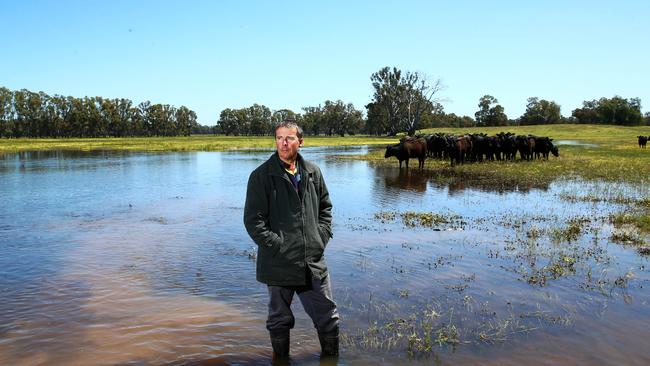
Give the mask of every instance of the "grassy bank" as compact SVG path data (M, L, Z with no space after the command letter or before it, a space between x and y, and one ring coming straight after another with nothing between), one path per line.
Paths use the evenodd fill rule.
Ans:
M270 136L230 136L199 135L187 137L159 137L137 138L96 138L42 139L0 139L0 153L27 151L60 150L72 150L83 151L106 150L143 151L221 151L241 149L253 149L274 148L274 139ZM394 140L383 137L353 136L345 137L306 137L304 146L342 146L384 144Z

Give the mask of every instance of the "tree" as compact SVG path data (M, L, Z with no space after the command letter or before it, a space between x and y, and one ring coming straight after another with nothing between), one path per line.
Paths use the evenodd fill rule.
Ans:
M157 135L174 136L180 134L189 134L196 123L196 113L186 107L179 113L175 107L168 105L152 105L147 100L134 107L131 100L122 98L108 99L99 96L79 98L59 95L50 96L43 92L35 93L25 89L14 91L0 87L0 137L69 137L146 136ZM182 123L178 122L180 116Z
M0 137L12 137L14 128L14 111L13 92L6 88L0 86Z
M375 102L371 102L365 106L367 111L367 116L365 130L366 133L374 135L380 135L386 133L390 135L389 121L388 110L382 105Z
M254 104L247 109L247 118L249 121L249 134L256 135L268 135L273 132L273 128L271 122L272 113L270 109L264 105Z
M456 128L465 127L472 127L476 126L476 121L472 118L468 116L459 116L453 113L449 113L451 114L446 114L442 117L442 121L440 125L442 127L458 127Z
M641 113L641 102L639 98L625 99L619 96L615 96L611 99L603 98L600 99L598 105L597 110L602 122L607 124L624 125L628 126L641 124L643 120L643 117Z
M479 99L479 110L475 113L476 123L477 126L503 126L507 125L508 118L504 112L504 108L498 104L498 100L494 97L490 95L485 95Z
M615 96L610 99L602 97L598 100L586 101L583 102L583 107L576 109L572 112L572 116L580 123L596 123L622 125L638 125L643 123L643 116L641 112L641 100L638 98L626 99L619 96Z
M519 122L522 125L552 124L560 123L563 120L560 112L560 106L553 101L549 101L535 97L531 97L527 99L527 105L525 113L520 117Z
M354 134L360 131L363 121L361 111L356 110L351 103L346 104L340 100L334 102L327 100L324 104L322 115L321 123L327 135L337 134L342 137L347 133L350 134Z
M231 134L235 135L235 136L239 135L239 121L235 110L227 108L220 113L220 117L217 123L219 127L220 132L227 136Z
M181 106L181 107L177 109L175 114L176 128L176 135L189 136L194 129L198 126L196 113L185 106Z
M372 108L382 107L386 110L380 114L376 111L372 111L373 116L384 116L388 117L386 133L393 136L401 130L405 130L409 135L413 135L420 126L423 113L427 110L433 110L434 95L442 89L441 80L436 80L433 84L429 84L425 76L417 72L407 72L403 74L400 69L385 67L371 75L372 86L375 90Z
M303 107L302 127L304 132L313 135L319 135L323 127L323 111L320 105L315 107Z
M276 125L284 121L285 120L293 120L297 122L300 118L300 116L291 110L289 109L281 109L273 112L271 120L272 122L272 126L274 129Z
M14 132L15 133L14 137L39 137L39 128L43 117L42 100L42 95L24 89L14 92L14 100L15 120L16 122Z
M583 101L583 107L572 110L572 117L576 119L577 123L584 124L595 124L599 123L600 118L597 110L598 102L599 101L594 100L590 101Z
M405 79L406 81L405 86L406 114L406 129L409 136L413 136L417 129L421 128L422 115L430 115L434 113L434 107L433 96L443 88L441 82L438 78L432 85L428 84L426 77L417 73L411 73L407 72ZM440 104L435 101L435 104Z

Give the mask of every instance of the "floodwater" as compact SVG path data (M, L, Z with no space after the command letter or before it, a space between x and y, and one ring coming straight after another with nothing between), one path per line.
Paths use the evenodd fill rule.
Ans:
M598 147L598 145L596 144L588 143L580 141L570 140L558 140L553 143L558 146L565 145L575 146L592 147Z
M649 187L576 181L534 185L483 184L480 180L440 179L431 172L407 171L343 158L367 151L365 147L342 148L304 148L303 154L322 168L334 206L334 236L326 250L335 296L342 317L341 364L467 364L532 365L564 364L649 365L648 332L650 325L648 258L633 245L616 243L611 237L616 231L607 217L630 208L623 202L648 197ZM272 151L240 152L142 153L110 152L41 152L0 155L0 365L170 365L271 364L271 351L264 325L267 297L265 286L255 281L255 247L241 224L247 175L270 155ZM293 303L297 321L291 337L293 364L319 364L319 345L311 324L297 300ZM438 221L417 220L431 213Z

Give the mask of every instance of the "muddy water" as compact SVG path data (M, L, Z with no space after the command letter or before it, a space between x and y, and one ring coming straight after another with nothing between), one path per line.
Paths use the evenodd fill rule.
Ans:
M479 181L439 179L432 173L402 172L392 167L376 167L363 162L335 158L339 155L364 153L364 147L344 149L304 149L304 154L322 167L334 205L334 237L327 250L334 291L343 319L342 364L404 363L421 364L607 364L648 365L647 330L650 326L648 260L632 245L614 243L608 215L630 208L620 201L648 197L648 187L571 181L534 185L487 185ZM71 365L270 364L270 349L264 327L267 297L265 287L254 280L255 247L242 228L242 215L245 186L249 172L268 157L269 152L232 153L30 153L0 155L0 365ZM319 347L308 318L296 300L297 325L292 334L292 355L295 364L318 364ZM402 213L434 213L443 219L434 223L404 220Z

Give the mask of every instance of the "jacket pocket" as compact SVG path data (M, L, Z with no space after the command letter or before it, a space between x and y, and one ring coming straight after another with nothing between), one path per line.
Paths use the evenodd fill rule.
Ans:
M270 248L272 256L275 257L280 251L280 250L284 243L284 236L282 231L280 229L279 234L275 234L277 238L278 239L274 240L272 245Z
M318 227L318 231L321 241L324 250L332 235L331 232L327 229L326 229L319 225Z

